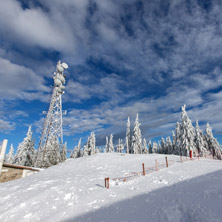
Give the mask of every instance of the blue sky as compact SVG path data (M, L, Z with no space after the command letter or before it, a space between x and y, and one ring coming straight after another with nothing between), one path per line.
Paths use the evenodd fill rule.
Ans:
M139 111L143 137L156 141L160 140L161 136L165 137L171 135L176 125L176 121L180 120L181 105L187 104L187 111L194 125L197 118L203 131L207 122L212 126L215 137L222 143L222 119L220 114L222 107L222 18L220 1L185 1L179 0L173 1L99 0L42 0L36 1L22 0L1 1L0 14L0 119L0 140L6 138L17 147L18 143L22 141L30 124L32 125L37 145L40 135L44 116L41 111L48 110L53 84L52 75L55 70L56 62L60 59L68 64L66 92L63 97L63 108L67 110L68 114L64 119L64 138L68 143L68 148L72 149L81 136L85 142L90 131L96 131L97 145L104 145L106 136L113 132L115 141L125 137L126 119L130 116L133 124L137 112Z

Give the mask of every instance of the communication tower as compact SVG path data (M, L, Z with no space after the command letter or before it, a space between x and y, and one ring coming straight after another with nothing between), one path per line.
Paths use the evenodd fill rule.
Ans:
M63 122L62 115L63 117L62 104L62 95L65 89L64 85L66 81L65 79L64 70L68 68L68 66L66 63L62 63L59 60L56 67L56 72L54 72L54 84L53 91L49 108L45 119L41 136L39 143L36 159L35 163L36 167L41 167L46 168L50 166L58 164L61 160L60 151L63 145Z

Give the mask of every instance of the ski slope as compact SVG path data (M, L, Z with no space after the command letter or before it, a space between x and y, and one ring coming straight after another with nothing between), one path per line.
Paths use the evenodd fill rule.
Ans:
M160 163L165 163L165 155L151 154L131 155L112 153L102 154L76 159L68 159L65 163L55 166L31 176L22 179L0 184L0 222L50 221L54 222L59 221L65 222L72 221L80 221L84 222L89 221L97 222L102 221L125 221L153 221L182 221L197 222L214 221L222 222L222 161L206 159L187 161L181 164L179 156L168 155L168 159L175 162L168 168L164 168L126 182L118 182L110 181L110 190L104 188L104 178L107 177L113 178L120 177L132 172L138 172L142 170L142 162L146 167L155 166L155 158Z

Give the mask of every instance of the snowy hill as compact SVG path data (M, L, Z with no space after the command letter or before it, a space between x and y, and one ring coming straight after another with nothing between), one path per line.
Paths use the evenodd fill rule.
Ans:
M108 154L99 154L87 157L75 159L69 159L64 163L47 169L39 173L26 178L0 184L0 190L1 194L0 203L0 222L18 221L83 221L81 222L90 221L161 221L222 221L222 213L221 209L222 199L222 161L205 159L182 162L181 164L179 156L168 155L168 160L174 160L174 164L167 168L161 169L156 172L149 173L124 183L116 183L111 181L109 190L104 188L104 178L108 177L112 178L124 176L126 173L142 171L142 162L147 167L154 166L156 158L161 163L165 163L165 155L150 154L148 155L128 155L113 153Z

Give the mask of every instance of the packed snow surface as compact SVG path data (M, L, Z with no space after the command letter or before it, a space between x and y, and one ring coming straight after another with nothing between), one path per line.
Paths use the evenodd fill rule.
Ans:
M133 172L138 172L142 170L142 162L147 167L155 166L155 158L160 163L165 163L165 155L151 154L130 155L113 153L109 153L74 159L69 159L64 163L47 169L36 174L22 179L0 184L0 222L51 221L80 221L84 222L91 221L111 221L121 222L132 221L171 221L183 221L181 222L203 221L222 222L222 161L216 160L204 159L188 161L181 163L179 156L168 155L168 160L174 160L174 163L168 168L163 168L158 171L147 172L146 176L141 176L126 182L118 182L110 181L110 190L104 188L104 177L114 178L123 176Z

